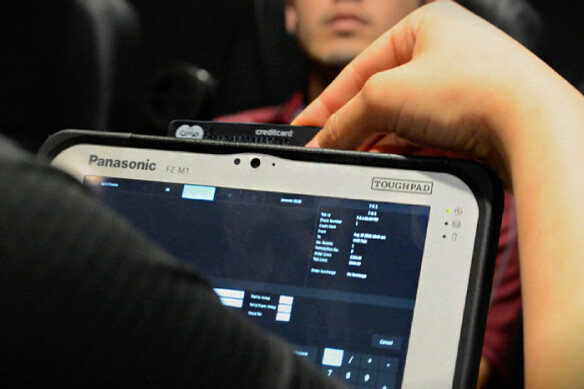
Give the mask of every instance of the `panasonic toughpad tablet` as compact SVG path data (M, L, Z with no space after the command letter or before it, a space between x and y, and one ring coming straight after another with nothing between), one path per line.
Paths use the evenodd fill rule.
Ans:
M52 158L52 164L70 173L99 198L175 255L209 278L223 304L289 341L298 353L316 364L325 374L345 381L350 387L367 388L474 387L480 355L502 207L502 195L494 177L474 162L262 145L236 144L66 130L50 138L41 151Z

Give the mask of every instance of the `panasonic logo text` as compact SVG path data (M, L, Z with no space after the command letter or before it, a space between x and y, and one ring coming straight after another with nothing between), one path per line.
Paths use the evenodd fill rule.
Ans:
M255 134L259 136L268 136L283 137L287 137L292 138L294 134L294 130L289 130L265 129L255 129Z
M372 184L371 189L376 190L413 193L429 195L432 194L433 186L432 182L401 180L395 179L374 177L372 180Z
M89 156L89 160L88 165L94 165L101 167L107 167L124 169L139 170L146 170L153 171L157 169L157 164L148 160L143 161L123 160L117 159L101 158L97 155L93 154Z

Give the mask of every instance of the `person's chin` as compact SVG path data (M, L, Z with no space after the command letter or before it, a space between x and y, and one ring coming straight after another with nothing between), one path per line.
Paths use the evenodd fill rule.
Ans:
M322 60L322 64L333 67L344 67L356 57L362 50L358 48L353 48L348 51L346 47L342 49L330 51Z

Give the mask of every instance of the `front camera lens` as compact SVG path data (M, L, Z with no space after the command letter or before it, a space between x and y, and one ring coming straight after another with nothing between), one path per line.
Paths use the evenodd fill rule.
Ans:
M250 162L250 166L253 168L258 168L260 166L261 162L259 158L253 158Z

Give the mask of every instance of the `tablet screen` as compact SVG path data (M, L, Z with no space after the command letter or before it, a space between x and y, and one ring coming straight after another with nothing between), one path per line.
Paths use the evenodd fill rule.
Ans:
M102 201L121 214L174 255L192 266L210 279L222 303L291 343L297 354L307 358L327 375L336 377L354 387L393 388L431 382L435 385L452 386L478 215L476 201L464 183L449 174L288 160L268 155L215 155L81 145L67 150L55 159L55 164L73 167L78 178Z

